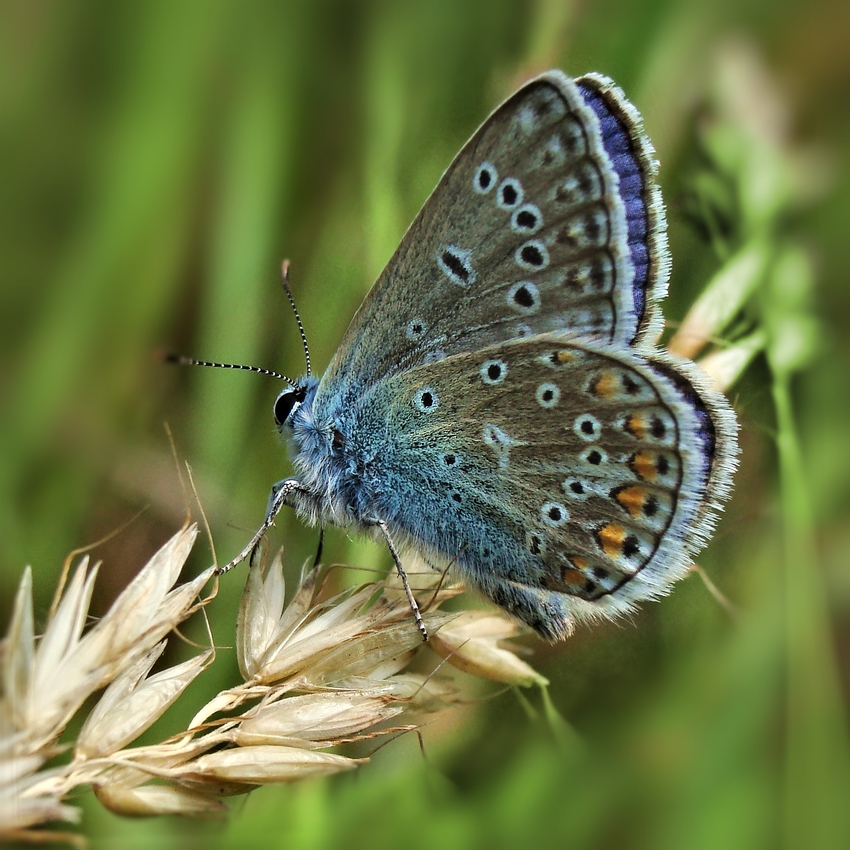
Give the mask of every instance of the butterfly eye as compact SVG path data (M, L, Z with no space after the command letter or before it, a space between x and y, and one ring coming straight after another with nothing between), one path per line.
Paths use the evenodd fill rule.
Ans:
M294 388L288 388L279 394L274 404L273 413L276 425L280 428L288 421L295 407L303 401L304 397L304 391Z

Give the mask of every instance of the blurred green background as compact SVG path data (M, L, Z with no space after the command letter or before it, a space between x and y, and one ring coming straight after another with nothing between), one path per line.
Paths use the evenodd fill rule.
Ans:
M193 507L179 481L164 424L171 425L179 460L191 462L221 561L235 554L262 518L270 485L289 471L269 413L279 385L270 379L231 372L166 368L151 356L157 348L300 373L303 363L298 334L277 282L281 258L292 260L292 282L318 368L323 369L357 306L450 159L489 111L523 79L549 67L612 75L642 112L662 164L660 179L668 206L673 272L666 316L674 324L734 252L756 240L769 258L728 335L764 332L767 348L730 393L742 424L742 457L733 498L701 565L737 608L731 617L695 575L627 621L586 629L556 648L529 639L533 661L552 681L550 698L568 726L546 722L539 694L502 695L464 707L447 722L424 730L425 758L414 735L389 744L358 774L294 787L264 789L239 802L228 824L115 819L85 795L83 830L97 847L427 847L544 847L749 848L850 846L847 703L850 684L850 392L850 193L848 185L850 140L850 3L828 0L635 0L504 2L494 0L239 2L228 0L141 2L22 0L0 4L0 564L3 623L24 564L35 568L37 616L43 621L62 561L71 549L102 537L147 510L95 553L105 561L95 605L100 612ZM243 575L234 572L209 610L218 643L230 645ZM382 549L330 532L327 557L366 567L388 564ZM271 539L286 544L293 570L315 550L317 535L285 517ZM232 653L224 649L205 689L211 693L236 679ZM192 569L210 563L199 545Z

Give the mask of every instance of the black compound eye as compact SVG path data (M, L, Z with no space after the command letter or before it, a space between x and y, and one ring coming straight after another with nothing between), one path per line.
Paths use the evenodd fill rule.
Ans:
M278 396L274 404L273 413L276 424L280 429L287 421L295 406L303 400L303 392L295 388L290 388L281 392Z

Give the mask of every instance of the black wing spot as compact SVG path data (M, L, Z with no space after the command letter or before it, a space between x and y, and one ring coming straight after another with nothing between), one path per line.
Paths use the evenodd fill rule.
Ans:
M520 306L524 308L529 308L535 305L535 301L534 296L526 286L520 286L514 294L514 301Z
M629 535L624 539L622 546L622 553L626 558L630 558L639 553L639 541L637 537L633 535Z
M451 271L455 275L465 282L468 282L470 272L463 260L451 251L445 250L442 255L442 259L444 263Z
M532 230L536 227L538 219L534 213L528 210L521 210L516 217L516 223L520 228Z
M630 395L634 395L639 392L640 388L639 384L632 376L625 372L622 377L622 384L626 393Z
M544 262L544 258L543 254L538 246L532 244L523 246L520 252L520 256L523 261L530 266L539 267L543 266Z
M503 204L506 206L511 206L517 203L519 197L517 189L511 183L505 183L502 187L501 195Z

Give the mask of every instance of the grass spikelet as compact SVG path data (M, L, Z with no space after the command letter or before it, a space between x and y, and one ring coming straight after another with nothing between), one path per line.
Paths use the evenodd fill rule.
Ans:
M326 751L330 746L415 729L422 720L461 702L456 689L443 675L441 658L430 654L431 676L406 671L413 658L433 650L422 641L405 596L377 582L328 596L324 570L315 568L305 576L287 605L280 553L267 569L252 566L241 602L237 628L237 655L243 679L201 706L185 732L148 746L134 744L214 661L214 650L206 650L183 662L152 672L168 644L168 634L216 595L199 596L212 577L213 567L184 584L175 584L198 533L191 525L172 537L129 584L99 621L85 630L97 566L82 558L38 638L34 629L31 571L22 577L2 658L3 695L0 706L0 837L38 839L39 828L57 821L77 823L81 813L65 801L78 788L91 787L100 803L117 814L133 817L170 814L204 818L222 816L227 810L223 800L265 784L288 783L351 770L368 760ZM424 616L439 656L474 675L522 685L543 684L543 679L497 642L517 633L516 627L498 614L446 613L432 608ZM82 706L99 691L74 740L62 740L63 732ZM423 592L439 604L457 591L427 587Z

